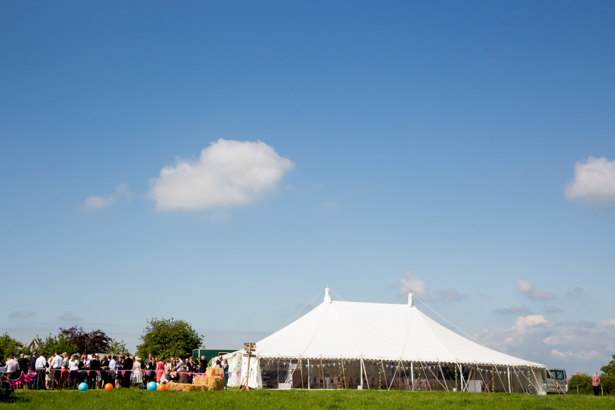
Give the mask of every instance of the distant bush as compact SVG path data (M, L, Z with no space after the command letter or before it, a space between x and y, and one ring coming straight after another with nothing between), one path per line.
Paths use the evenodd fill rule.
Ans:
M604 376L600 376L601 381L601 385L603 389L605 395L608 394L615 394L615 376L613 375L602 375Z
M584 373L576 373L569 379L568 384L568 389L569 393L573 393L573 394L577 393L577 386L579 394L593 394L593 390L592 386L591 377Z
M591 377L584 373L578 373L573 375L570 379L568 383L568 389L569 393L573 394L577 394L577 385L579 389L578 392L581 394L593 394L593 389L591 379ZM600 375L601 386L603 391L605 395L610 394L615 394L615 376L609 375Z

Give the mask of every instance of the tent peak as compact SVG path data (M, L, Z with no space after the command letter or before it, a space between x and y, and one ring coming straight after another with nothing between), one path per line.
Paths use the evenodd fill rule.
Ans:
M324 302L327 303L331 303L332 301L330 294L330 288L327 287L325 290Z
M408 306L410 307L414 307L413 297L413 293L410 292L408 296Z

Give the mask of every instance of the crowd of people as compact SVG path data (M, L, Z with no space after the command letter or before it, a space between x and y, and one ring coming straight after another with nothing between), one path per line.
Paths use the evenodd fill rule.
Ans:
M18 360L12 353L7 359L5 366L9 378L16 381L23 375L28 375L34 379L27 383L29 389L46 389L50 390L75 389L83 382L87 383L90 389L104 388L106 384L111 383L114 388L126 388L135 387L144 388L151 381L164 384L169 382L186 383L192 383L195 376L201 373L205 373L209 363L202 355L200 359L186 358L157 358L150 354L144 361L139 356L123 355L80 355L55 352L50 358L44 353L33 352L29 357L22 354ZM213 366L224 369L225 381L228 382L228 363L221 355L211 361Z

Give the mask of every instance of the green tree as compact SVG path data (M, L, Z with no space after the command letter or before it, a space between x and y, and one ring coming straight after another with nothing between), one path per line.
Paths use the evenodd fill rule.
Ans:
M612 360L606 365L601 367L600 370L602 371L603 375L610 376L615 376L615 355L612 355Z
M14 355L18 355L23 347L23 344L10 336L6 333L0 337L0 353L5 359L9 354L13 353Z
M108 349L106 353L121 355L128 353L128 351L126 347L126 343L122 340L118 341L112 338L108 345Z
M52 355L56 351L60 353L66 352L69 356L75 353L78 353L78 349L76 345L67 337L61 333L56 336L50 334L43 340L37 334L37 341L39 346L38 351L44 352L48 355Z
M182 320L176 320L172 318L169 320L155 318L148 321L147 325L144 329L144 335L139 337L144 342L137 347L138 354L145 358L149 354L159 357L167 358L172 357L186 357L192 355L192 350L197 348L203 343L203 337L196 332L192 328L190 324Z
M576 393L578 388L579 393L588 394L592 392L592 386L591 377L584 373L575 373L570 379L568 383L568 391L571 392Z

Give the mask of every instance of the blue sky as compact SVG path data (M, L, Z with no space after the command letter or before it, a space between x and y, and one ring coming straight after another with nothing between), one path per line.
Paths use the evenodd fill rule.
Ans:
M494 348L571 371L594 371L615 353L615 314L611 304L615 261L615 153L614 6L612 2L131 2L6 2L0 5L0 261L6 314L0 316L0 328L24 340L73 325L102 330L135 346L147 319L160 316L185 319L206 336L207 347L238 347L276 330L328 285L344 300L396 303L410 287L446 318ZM231 169L201 159L226 160ZM162 177L163 168L176 176Z

